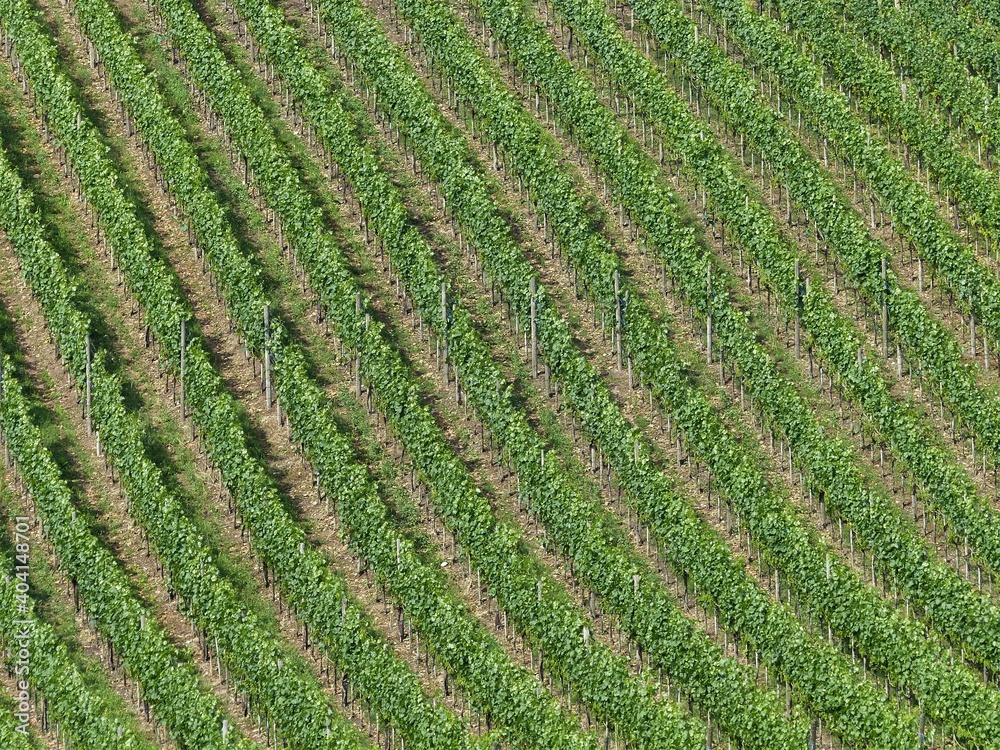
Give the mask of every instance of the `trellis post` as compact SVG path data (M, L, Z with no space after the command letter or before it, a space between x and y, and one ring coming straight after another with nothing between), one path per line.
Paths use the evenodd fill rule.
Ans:
M884 357L888 358L889 354L888 343L888 298L889 290L888 279L887 258L883 256L881 263L881 274L883 286L882 321L882 348Z
M706 343L707 361L710 365L713 361L712 352L712 319L711 308L712 289L711 266L709 265L706 270L707 298L708 308L709 312L706 321Z
M614 273L615 316L615 326L616 346L617 364L618 370L622 369L622 311L620 289L620 275L617 268Z
M537 321L537 282L533 275L530 280L530 324L531 346L531 366L532 378L537 377L538 373Z
M270 341L271 337L270 318L270 308L269 304L265 304L263 317L265 342L264 353L265 382L266 404L267 408L270 409L272 405L271 363Z
M185 394L185 367L186 341L186 322L182 319L180 323L180 410L182 422L186 417Z
M85 372L86 385L85 383L86 395L85 394L86 403L86 421L87 435L92 434L93 430L92 416L91 412L92 400L91 367L91 338L89 332L85 336L86 357Z
M441 306L442 328L443 352L445 383L449 382L448 345L447 330L448 323L447 316L447 297L446 282L442 280L441 285Z
M360 368L361 366L361 342L359 341L355 359L355 385L356 397L360 398L362 393ZM355 299L356 314L360 320L362 306L362 300L361 293L357 291ZM367 325L364 330L367 331Z
M800 336L801 318L801 312L803 301L801 286L800 259L794 260L794 272L796 287L796 306L794 326L794 335L795 355L796 359L801 358L801 340Z

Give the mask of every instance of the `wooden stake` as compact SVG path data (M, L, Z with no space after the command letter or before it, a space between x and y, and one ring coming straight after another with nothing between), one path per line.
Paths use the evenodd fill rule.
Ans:
M85 337L86 355L86 367L85 371L86 381L86 425L88 434L92 434L93 430L92 417L91 411L92 399L91 368L91 339L88 332Z
M186 417L184 381L185 367L186 335L186 322L182 319L180 325L180 410L182 422Z
M794 262L794 271L796 286L796 309L794 325L794 335L795 355L796 359L801 358L800 323L801 317L800 313L803 302L801 290L800 269L800 262L798 258Z
M269 410L272 405L271 368L270 353L270 338L271 334L270 323L270 308L268 303L264 308L264 322L265 344L264 356L266 405Z
M531 346L531 367L532 377L537 377L538 373L537 321L537 283L535 277L530 278L530 324Z
M884 357L888 358L889 354L888 345L888 301L889 289L887 271L887 258L883 256L881 264L881 271L884 297L882 307L882 348Z
M617 338L616 343L617 366L620 371L622 368L622 342L621 338L622 330L622 311L620 291L620 278L619 271L616 269L614 273L615 314L615 323L616 329L615 334Z
M448 348L447 329L448 325L447 314L447 300L446 281L441 281L441 311L443 331L442 330L444 370L446 384L449 380Z
M712 316L710 311L706 320L706 341L707 361L710 365L713 361L712 352ZM711 265L709 265L706 270L707 296L709 312L711 309Z
M360 369L361 365L360 342L356 353L355 362L355 383L356 397L360 398L362 393ZM357 291L355 300L356 314L360 319L362 305L362 300L361 293ZM365 329L367 332L367 325Z

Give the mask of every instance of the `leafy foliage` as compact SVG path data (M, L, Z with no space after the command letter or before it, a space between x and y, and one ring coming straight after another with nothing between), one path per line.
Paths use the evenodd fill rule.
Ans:
M747 134L758 148L765 149L770 162L815 222L863 293L876 302L887 296L889 315L899 338L917 362L921 375L927 375L951 406L995 454L1000 450L1000 403L996 395L976 384L976 369L962 362L961 348L945 328L930 315L915 293L900 288L891 272L882 283L879 265L883 250L868 236L862 220L851 211L830 178L765 108L755 101L753 90L735 67L723 60L722 52L703 41L699 47L689 47L685 58L717 98L729 122ZM803 309L803 319L819 350L840 374L840 384L911 471L924 491L922 498L943 515L961 540L967 540L983 564L995 571L1000 570L1000 536L997 515L988 500L979 496L975 484L933 437L932 426L890 395L888 385L876 367L858 367L856 354L861 339L849 336L846 327L829 324L836 312L815 285ZM827 102L823 111L841 110L850 117L848 105L822 87L820 71L791 45L776 25L746 11L739 2L711 0L729 30L795 89L801 100L808 96ZM788 261L764 266L772 287L793 307L795 287ZM673 44L682 34L664 23L658 32Z
M813 489L823 494L825 505L852 523L861 541L872 549L903 592L926 610L927 620L990 665L1000 665L1000 645L994 635L1000 625L1000 611L951 568L944 564L919 536L915 524L904 517L891 496L869 487L854 449L844 440L828 434L809 406L744 328L727 326L727 318L720 316L716 337L732 363L742 372L745 386L771 424L783 433L812 480ZM713 206L735 243L753 256L768 256L778 267L794 267L795 257L806 259L788 244L747 178L706 127L699 123L652 63L618 33L614 22L598 5L584 0L556 0L555 6L562 11L611 77L657 121L690 172L705 186ZM818 284L824 316L849 331L850 321L835 311ZM786 297L790 308L810 293L802 283Z
M894 226L908 238L929 263L933 265L967 311L974 312L977 321L997 340L1000 335L1000 279L987 267L983 265L938 214L933 198L885 144L853 118L842 97L817 95L814 78L810 97L804 100L804 112L837 145L855 170L866 179L873 191L889 209ZM1000 194L993 176L955 148L946 128L928 121L913 101L903 101L893 70L872 55L859 55L855 40L844 34L828 0L810 4L796 0L775 0L786 18L807 36L818 55L851 87L865 95L877 116L903 129L908 143L920 152L931 167L974 208L977 223L995 233L1000 217ZM905 33L919 36L921 31L908 28ZM811 66L807 71L814 76L816 68ZM774 71L784 78L786 70Z
M174 647L147 607L133 593L126 572L91 531L84 516L76 513L73 493L48 449L32 416L34 406L27 397L8 352L1 353L4 378L0 410L0 422L18 469L45 521L46 532L60 556L62 570L77 584L80 600L121 661L142 687L145 699L182 748L240 748L247 750L256 747L234 732L222 739L223 714L217 700L202 689L190 653ZM63 671L65 653L55 648L44 648L52 631L34 628L31 668L54 713L58 711L67 733L83 743L93 741L93 747L145 747L133 737L123 734L120 739L91 698L69 671ZM17 219L27 219L31 227L41 228L28 197L15 186L16 176L6 159L0 159L0 220L8 231L13 225L8 220L12 209ZM18 609L10 600L12 582L6 570L0 591L6 604L3 631L9 638L8 621ZM68 301L74 296L64 275L54 275L52 291ZM41 240L37 246L42 253L49 249ZM20 237L13 236L12 241L18 248Z
M153 746L136 732L134 719L107 698L111 688L107 681L92 685L80 670L69 650L49 624L42 619L36 610L30 594L24 593L19 585L27 574L20 570L15 573L15 563L26 565L21 558L22 553L15 543L13 559L4 549L0 554L3 574L0 578L0 643L6 642L10 654L17 635L27 630L30 634L28 654L29 683L44 696L47 721L57 723L61 736L68 736L81 747L99 747L117 750L152 750ZM19 382L15 381L13 398L20 409L33 409ZM0 739L4 747L20 748L12 738L6 737L0 728ZM11 360L3 353L3 371L13 380Z
M514 667L492 638L444 588L437 575L413 553L412 543L399 534L364 467L358 463L348 436L337 431L331 404L320 385L307 374L304 355L277 316L271 318L268 347L280 400L319 479L335 499L353 545L404 604L407 611L443 661L466 683L494 722L541 745L553 747L587 747L593 738L582 738L524 670ZM327 308L344 340L362 349L363 359L393 387L414 390L398 356L375 323L365 330L365 312L355 310L356 287L344 257L323 225L318 212L237 73L224 58L210 33L186 2L161 5L170 27L184 29L182 51L198 63L190 68L228 124L252 171L281 219L287 236L304 264L322 262L323 301L337 300ZM120 35L99 42L111 71L122 80L123 95L159 161L226 291L230 310L252 350L264 355L263 304L259 267L237 247L220 206L206 188L206 176L161 99ZM417 694L417 683L386 655L376 659L372 648L388 648L361 631L369 640L343 644L356 650L348 654L351 677L360 674L371 707L394 723L412 743L430 746L461 747L471 741L452 715ZM324 611L324 602L310 603L322 571L319 556L302 545L297 531L286 543L293 556L284 560L265 525L254 540L281 580L293 579L294 600L336 650L338 633L353 623L338 624L335 611ZM222 464L222 474L237 480L248 500L262 487L274 491L258 465L243 475ZM276 497L269 521L287 533L291 519L276 514ZM80 8L92 9L105 5L99 0L84 0ZM312 565L301 571L304 556ZM231 446L246 441L233 436ZM419 452L419 441L408 446ZM327 584L327 603L333 592ZM441 450L442 440L430 448Z
M169 585L230 667L232 677L255 702L266 709L279 729L295 748L357 748L365 745L354 726L332 709L317 680L291 651L263 627L218 569L211 550L178 497L167 488L158 468L145 452L141 417L126 410L120 378L106 367L106 352L96 346L90 366L93 421L106 456L119 473L136 518L142 523L170 575ZM57 61L56 47L28 2L13 0L0 4L0 17L15 43L18 57L54 134L64 148L133 289L143 304L151 328L164 343L171 342L180 356L179 321L187 316L174 279L153 255L153 242L120 185L118 174L95 128L79 106L76 89ZM3 224L17 252L26 278L40 302L65 362L82 388L88 370L85 337L89 327L75 300L74 282L54 249L44 239L41 219L9 164L5 165ZM182 745L199 748L225 745L214 702L174 695L147 677L144 693ZM211 414L229 430L239 424L210 390L219 380L200 341L193 337L185 351L184 386L193 407L201 414ZM158 675L170 650L128 656L128 642L122 656L139 670ZM123 572L115 566L104 583L94 583L97 592L131 602ZM131 628L133 640L141 618L137 614L133 621L108 623ZM195 677L191 670L179 671L174 683ZM89 610L100 620L92 597ZM229 738L228 745L246 741Z
M336 97L328 96L332 83L309 60L279 11L261 0L239 0L236 4L265 55L289 86L357 196L370 225L389 252L393 265L430 327L448 339L448 355L457 368L469 400L481 415L488 413L487 422L520 475L522 495L569 494L572 500L560 499L563 508L584 502L557 466L545 471L544 444L533 431L522 409L513 403L508 389L497 389L505 378L473 324L470 313L456 300L449 298L447 323L441 317L440 289L447 282L435 265L433 250L409 221L401 196L372 150L359 139L354 124ZM495 515L426 409L410 407L393 421L436 499L454 498L441 504L445 517L500 602L591 705L614 722L619 732L637 741L670 747L691 746L695 735L681 726L669 703L655 704L647 686L629 677L628 664L582 634L585 628L593 628L574 605L553 590L555 583L537 571L537 563L521 553L522 534L510 525L499 526ZM409 405L419 401L413 383L385 384ZM541 601L537 597L538 584L544 587Z
M607 391L573 345L564 324L540 292L539 299L539 336L555 376L567 384L567 394L583 415L585 425L609 455L621 481L649 509L670 515L676 526L664 535L670 557L681 556L682 567L696 573L699 591L709 591L719 602L744 601L763 596L740 569L724 561L729 555L719 539L699 525L687 505L649 465L646 451L634 462L633 445L639 436L627 425ZM491 136L507 148L507 154L553 222L556 233L575 240L574 260L580 267L596 269L584 275L590 285L599 285L605 307L614 306L612 276L617 261L609 253L597 254L591 248L602 240L591 232L580 202L545 150L551 146L526 117L478 59L477 53L461 35L459 22L434 3L401 3L400 8L412 19L424 47L432 52L436 62L457 83ZM347 3L329 3L322 11L340 45L366 75L366 84L378 91L379 103L393 113L395 124L407 132L417 153L447 192L449 180L441 178L446 166L437 167L434 158L442 152L442 128L422 117L429 108L403 92L407 74L370 22L359 21ZM814 643L815 654L794 653L798 645L810 639L796 635L795 619L763 602L762 609L772 615L775 625L743 631L766 656L781 652L783 665L800 658L803 669L795 674L812 688L802 692L823 701L838 695L825 706L843 705L844 695L855 694L854 686L844 691L844 672L830 653ZM530 266L512 250L503 255L490 249L501 237L498 220L488 231L476 230L475 214L463 215L462 206L472 199L456 191L446 193L447 203L470 236L473 231L486 267L507 293L515 311L525 312L529 301ZM739 736L749 724L745 713L716 694L712 714ZM858 725L881 713L879 722L894 723L875 698L867 711L858 711ZM662 347L659 333L647 322L635 338ZM366 41L363 49L351 42L349 28L364 24L358 36ZM628 298L629 320L643 308L637 298ZM721 569L732 573L731 579L709 588L705 581L718 581ZM819 659L823 660L824 669L804 668ZM743 626L732 611L722 614ZM422 138L422 133L434 133L434 140ZM822 688L813 684L818 672ZM705 554L705 568L696 555ZM667 668L678 668L677 662L667 662ZM660 655L659 649L649 646L650 653ZM763 742L766 735L750 733Z
M1000 143L1000 104L993 92L1000 79L1000 44L995 31L985 24L981 24L971 10L952 0L913 0L900 7L882 0L832 0L832 8L853 18L856 26L880 45L893 51L896 65L904 69L914 82L920 94L933 98L964 125L970 133L979 136L989 152L995 154ZM866 50L857 47L857 54L867 58ZM865 64L863 68L876 75L871 64ZM951 154L954 148L950 143L945 154ZM899 85L893 77L894 89L899 92Z
M684 383L679 367L664 360L664 347L652 348L658 332L644 319L635 319L636 298L628 297L625 306L625 335L640 372L652 381L652 387L671 408L694 453L703 457L742 517L757 544L815 611L897 681L922 694L925 709L934 712L943 724L964 728L972 737L989 738L1000 717L1000 704L970 671L957 667L954 679L963 683L963 688L940 688L945 670L935 646L926 641L921 626L903 617L845 568L833 563L826 574L830 551L801 525L790 506L774 491L722 423L704 397ZM712 310L714 327L717 311L725 319L723 283L707 285L705 281L710 260L673 215L668 191L658 186L657 168L606 109L600 105L594 93L559 54L543 29L526 17L522 6L486 0L477 4L486 22L517 64L555 101L578 139L609 177L621 201L645 230L653 245L673 260L671 264L693 307Z

